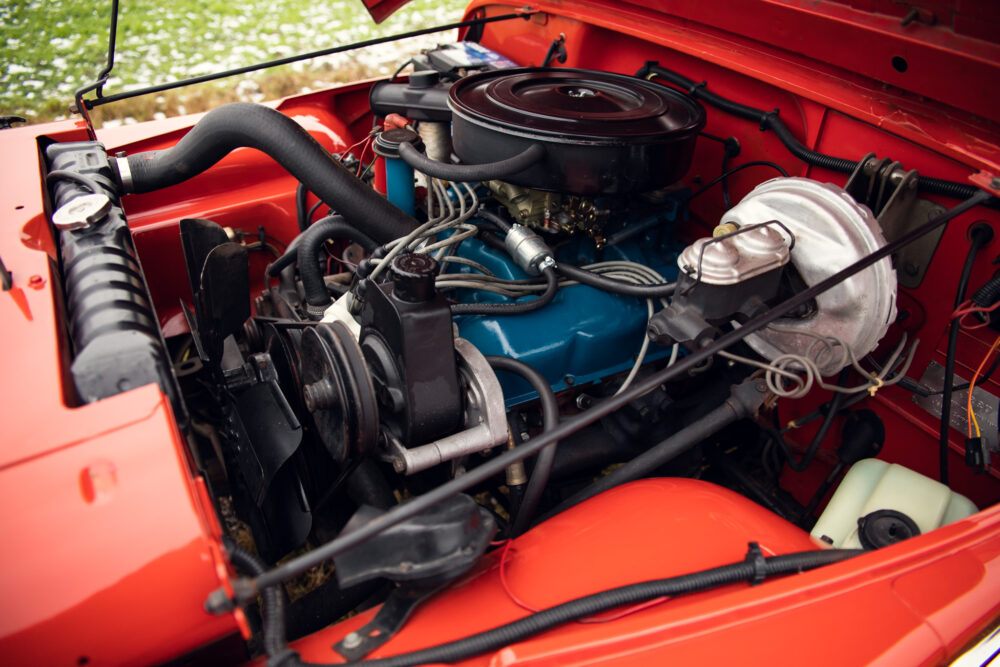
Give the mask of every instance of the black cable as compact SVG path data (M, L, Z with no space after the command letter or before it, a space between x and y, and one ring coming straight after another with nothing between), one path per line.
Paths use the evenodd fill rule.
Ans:
M975 195L908 232L898 239L886 245L747 321L740 327L724 333L714 341L680 359L676 363L637 380L629 389L596 404L591 408L563 421L552 431L544 433L513 450L508 450L427 492L391 509L355 530L341 535L304 554L294 557L249 581L241 579L233 582L236 601L243 601L256 595L259 590L276 585L357 546L397 524L418 515L441 502L502 472L511 465L595 422L665 383L682 376L710 358L770 324L859 272L869 267L973 208L991 201L992 194L980 190Z
M829 430L836 415L843 407L844 401L847 395L842 392L834 392L833 397L826 408L822 423L812 439L801 460L796 460L793 452L778 430L772 429L765 430L764 433L776 443L784 456L786 464L795 472L803 472L809 468ZM844 369L841 373L837 383L839 386L843 386L849 375L850 370Z
M778 171L783 177L788 177L789 173L778 164L768 161L751 161L732 168L724 172L693 193L688 198L689 201L699 196L724 179L741 170L749 167L764 166L772 168Z
M413 63L413 57L405 61L393 72L388 81L390 83L394 82L397 77L407 66Z
M285 612L284 601L281 588L277 587L271 587L262 591L261 615L262 619L265 650L268 656L276 656L287 652ZM226 550L230 560L235 567L253 576L258 576L266 572L266 564L255 555L241 547L234 544L227 544Z
M104 187L96 180L84 174L68 170L56 170L49 172L46 176L46 183L53 184L62 181L67 180L75 182L86 187L94 194L106 194L110 191L114 191L113 187L109 185Z
M864 550L831 549L764 557L756 543L751 543L747 558L742 561L688 574L626 585L574 599L489 630L447 643L403 654L357 663L374 667L401 667L437 663L454 663L519 642L559 626L606 611L663 597L670 598L743 582L758 584L768 577L799 573L839 562L863 554ZM301 662L305 665L318 665L323 663Z
M1000 299L1000 273L991 278L978 289L974 293L971 300L976 307L987 308L996 304Z
M545 148L538 144L533 144L514 156L494 162L477 164L452 164L433 160L405 141L399 145L398 151L401 158L414 169L432 177L455 182L467 182L496 180L516 174L534 165L543 159L546 154Z
M307 213L306 219L307 223L306 225L307 227L312 224L313 217L318 210L323 206L324 202L319 201L311 207Z
M529 527L539 505L550 476L558 442L553 442L539 452L520 505L520 509L515 516L510 537L516 537ZM486 360L493 369L518 375L528 382L539 396L543 421L543 433L553 430L558 425L559 419L558 403L549 382L536 370L527 364L513 358L498 356L487 356Z
M766 111L735 102L707 90L705 82L698 84L678 73L664 68L654 61L647 61L635 76L643 78L659 77L682 89L693 97L732 115L758 123L761 130L771 130L794 156L806 163L833 171L850 174L857 168L858 162L813 151L798 141L779 117L778 110ZM962 199L969 199L979 190L975 187L968 184L933 178L921 175L917 178L919 189L926 192Z
M899 387L924 398L943 394L946 389L933 390L908 377L904 377L897 383ZM1000 366L1000 356L998 356L988 368L978 381L977 379L977 385L990 380ZM952 386L950 391L955 392L963 391L971 386L971 382L963 382ZM875 370L878 371L882 369L875 363Z
M834 483L847 466L843 461L838 461L823 480L799 515L798 524L805 529L805 523L811 519L813 513Z
M677 287L675 282L652 285L643 285L625 282L609 278L592 271L563 263L557 263L555 269L565 277L585 285L611 293L642 298L660 298L672 295Z
M286 248L285 252L274 262L267 266L266 275L270 277L277 276L285 268L295 263L298 258L298 251L304 235L300 233ZM367 235L352 227L336 225L326 238L347 238L355 241L362 245L369 253L379 244ZM316 223L313 227L328 220L337 220L343 222L343 218L336 216L327 216ZM317 232L310 232L310 234L317 234Z
M501 233L506 234L510 232L513 225L501 215L493 212L485 208L480 208L477 214L480 218L492 223L498 228Z
M728 182L727 178L728 174L727 170L729 162L729 157L728 153L724 153L722 161L721 172L722 176L721 181L723 198L724 210L727 211L732 208Z
M312 216L307 216L307 203L308 191L304 185L300 183L296 189L296 206L297 220L299 231L303 232L309 225Z
M958 317L950 320L943 387L939 435L939 481L947 486L949 478L949 469L948 456L950 433L950 421L958 338L960 323ZM954 309L957 309L965 300L965 296L975 259L980 249L992 237L984 231L980 232L975 227L970 237L970 246L960 276L956 292Z
M508 303L460 303L451 305L451 311L453 315L476 315L495 316L523 314L539 310L549 304L554 298L558 290L558 278L553 268L545 268L542 273L546 281L545 290L533 299Z

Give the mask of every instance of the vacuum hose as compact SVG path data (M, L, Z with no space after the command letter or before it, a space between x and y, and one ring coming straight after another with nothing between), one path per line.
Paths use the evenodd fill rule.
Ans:
M494 370L516 374L526 380L538 394L543 418L543 431L553 430L559 423L559 411L557 399L546 378L529 365L510 357L494 356L486 356L487 361ZM510 536L515 537L528 528L541 501L543 493L549 480L558 442L554 442L539 453L518 512L514 516Z
M407 164L426 175L448 181L463 182L483 181L499 179L519 173L538 162L545 157L545 150L540 144L533 144L517 155L496 162L477 164L451 164L432 160L408 143L401 143L399 147L399 155Z
M230 103L209 112L171 149L133 154L117 161L120 181L127 192L144 193L180 183L202 173L237 148L246 147L257 149L269 155L323 201L379 242L387 242L406 235L416 227L416 221L386 200L340 165L335 158L295 121L272 108L250 103Z
M638 71L637 76L644 78L659 77L684 90L692 96L727 113L759 124L761 130L771 130L791 153L797 158L808 164L832 171L850 174L856 169L858 162L825 154L809 149L797 139L779 117L777 110L767 111L748 106L728 99L707 90L704 83L698 84L678 73L665 68L650 60ZM921 191L962 199L967 199L977 192L977 188L971 185L919 175L918 186Z

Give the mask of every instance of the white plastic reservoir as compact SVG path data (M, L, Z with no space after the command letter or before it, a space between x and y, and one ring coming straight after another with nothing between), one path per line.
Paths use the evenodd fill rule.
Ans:
M947 486L903 466L875 459L864 459L853 465L840 484L810 534L838 548L862 548L862 541L859 536L859 519L870 517L894 517L904 524L905 520L894 513L900 513L911 520L922 534L975 513L978 509L969 499L950 490ZM894 533L897 526L889 525L887 530Z

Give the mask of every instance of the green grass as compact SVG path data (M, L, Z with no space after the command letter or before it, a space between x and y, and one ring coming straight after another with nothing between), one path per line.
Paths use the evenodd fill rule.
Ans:
M314 1L310 0L244 0L240 2L217 0L121 0L115 68L105 91L110 93L256 63L261 61L448 22L459 17L465 1L416 0L381 25L376 27L359 0ZM0 8L0 113L21 115L33 122L65 117L75 89L93 80L106 60L110 0L16 0ZM163 115L196 112L235 99L260 101L389 71L415 51L455 37L453 32L431 37L339 55L103 107L99 116L104 121L133 122Z

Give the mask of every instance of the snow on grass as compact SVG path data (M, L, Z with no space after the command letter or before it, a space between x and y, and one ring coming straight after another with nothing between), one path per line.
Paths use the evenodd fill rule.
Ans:
M465 1L417 0L377 27L358 0L315 2L308 0L248 0L238 3L227 0L129 0L121 5L114 72L105 89L108 94L252 64L262 61L450 22L460 18ZM19 114L38 122L66 115L74 89L91 82L105 64L110 0L58 0L15 2L0 6L0 115ZM272 72L230 78L196 88L182 100L178 91L130 105L126 102L101 107L99 116L125 124L160 114L175 115L181 108L194 111L232 99L262 100L269 94L326 86L345 79L389 73L415 52L454 38L454 31L298 63ZM277 79L284 75L294 80L282 85Z

